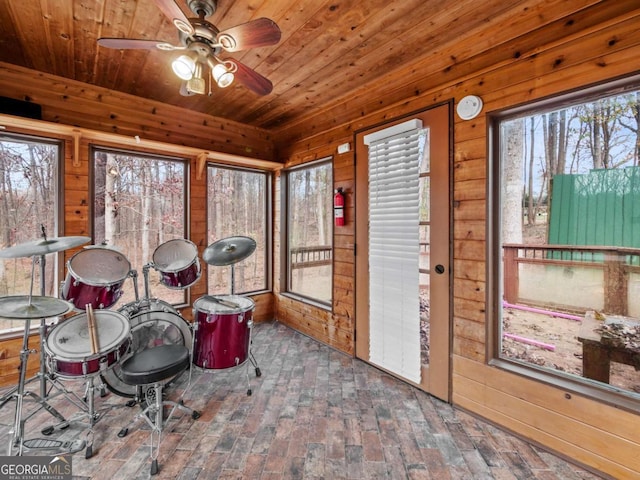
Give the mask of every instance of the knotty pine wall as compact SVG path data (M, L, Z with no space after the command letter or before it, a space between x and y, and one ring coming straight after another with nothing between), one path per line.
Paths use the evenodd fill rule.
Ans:
M210 153L212 157L220 156L225 163L234 163L230 159L242 156L243 165L250 165L271 170L280 167L273 159L274 145L267 131L143 99L5 64L0 64L0 95L36 102L42 106L43 121L36 121L0 114L0 123L6 133L21 133L62 140L64 153L62 215L60 236L91 236L90 149L92 144L147 153L166 154L187 159L189 163L189 238L197 245L200 257L207 246L207 210L206 165L199 157L204 153ZM17 384L20 353L22 338L0 341L0 386ZM274 316L272 293L253 296L255 302L254 321L272 320ZM202 275L200 280L189 289L190 303L206 293L207 264L201 260ZM59 254L59 279L65 279L65 264L82 246ZM31 355L28 364L28 377L39 369L39 355ZM192 310L190 305L180 310L184 318L192 321ZM30 337L30 348L40 349L39 336ZM122 288L132 288L131 282L127 279ZM142 277L139 271L139 287L142 293Z
M127 109L127 99L114 92L106 93L90 86L50 78L42 80L43 75L0 64L0 94L17 98L29 98L43 105L47 120L131 136L143 131L142 137L179 144L274 160L274 152L290 166L329 156L334 157L334 184L347 190L346 226L336 230L332 311L317 308L282 295L279 284L281 278L279 176L276 172L273 308L270 294L257 298L257 309L265 319L272 317L351 355L354 343L354 235L356 223L353 198L359 179L354 179L354 131L452 99L457 101L469 93L482 96L486 107L478 118L467 122L454 118L453 290L452 401L456 405L590 467L618 478L640 478L640 440L637 436L640 418L636 415L576 394L489 366L486 358L487 319L486 290L487 125L486 113L632 73L640 70L640 7L635 0L597 2L568 22L552 18L558 8L568 8L569 2L538 2L542 27L527 35L523 26L506 25L494 38L477 40L500 43L489 58L472 56L464 61L436 55L428 64L409 66L386 79L320 111L310 111L304 119L271 133L238 127L249 139L242 137L240 145L216 140L217 127L190 136L191 131L170 119L189 117L201 126L202 118L161 105L144 103ZM82 193L88 182L84 165L68 172L77 183L77 191L65 205L65 235L81 235L88 231L87 196ZM193 179L197 172L192 168L193 191L191 238L201 249L204 245L204 219L200 204L204 195L203 179ZM353 151L338 156L337 145L350 141ZM1 344L0 370L11 351ZM112 118L109 96L119 97L114 107L117 118ZM192 301L205 291L200 282L192 293Z
M307 146L301 155L293 154L287 166L290 167L310 161L329 157L333 157L333 166L334 188L342 188L345 195L345 225L341 227L334 227L333 274L333 301L331 310L317 307L282 294L284 280L281 254L283 246L281 237L282 233L281 201L276 204L274 223L274 266L274 286L276 318L299 331L351 355L355 354L355 323L354 278L355 274L354 241L355 228L354 215L355 208L354 197L354 162L353 150L344 154L337 154L335 145L333 143L315 148ZM276 174L275 199L282 199L281 182L281 171Z
M600 2L569 21L553 22L548 19L554 14L551 8L540 13L549 23L536 31L508 42L494 52L494 58L471 58L466 62L437 57L417 70L415 65L380 81L379 86L350 95L350 102L363 95L371 101L354 106L347 102L310 113L304 120L276 132L277 147L289 166L332 155L334 159L335 186L345 187L348 199L363 179L354 179L353 132L452 99L457 101L469 94L480 95L485 103L482 113L472 121L454 120L453 265L452 316L452 403L575 461L617 479L640 478L640 419L638 415L589 398L490 366L487 357L488 325L496 319L487 317L486 284L487 157L489 149L487 133L487 113L639 72L640 68L640 3L622 2ZM354 349L354 227L366 228L366 219L353 219L353 201L348 201L346 228L335 228L334 303L332 312L302 304L276 292L276 316L279 320L332 346L351 354ZM413 79L404 97L399 95L398 78ZM352 153L337 155L337 145L351 141ZM396 100L381 106L389 97Z

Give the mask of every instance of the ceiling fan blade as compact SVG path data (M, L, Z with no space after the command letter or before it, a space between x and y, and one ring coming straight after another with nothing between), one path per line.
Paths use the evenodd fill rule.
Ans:
M167 18L171 20L172 22L179 30L188 35L192 35L194 33L194 29L187 17L174 0L154 0L157 6Z
M235 65L236 69L234 72L235 79L246 87L259 95L266 95L272 92L273 86L270 80L261 75L254 70L248 67L237 60L233 59L225 60L225 63L231 63Z
M220 32L217 37L218 41L225 50L229 52L234 52L251 48L277 44L280 40L281 36L281 32L276 23L269 19L265 18L260 18Z
M119 38L99 38L97 42L100 45L104 47L116 49L148 49L152 50L156 49L165 50L175 50L182 49L182 47L177 47L162 41L158 40L135 39Z

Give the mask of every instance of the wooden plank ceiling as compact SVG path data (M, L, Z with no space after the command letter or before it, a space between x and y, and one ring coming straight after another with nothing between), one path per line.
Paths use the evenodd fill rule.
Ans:
M97 38L104 37L152 39L179 45L178 31L153 0L1 0L0 5L0 61L18 65L263 128L277 130L297 121L310 111L318 111L341 102L348 103L355 93L383 96L395 71L410 82L399 80L408 95L413 90L411 72L418 72L425 77L478 56L545 24L598 3L594 0L575 0L571 2L556 0L385 0L218 0L217 10L207 20L222 30L262 17L270 18L279 25L283 36L277 45L225 54L254 69L273 83L273 92L261 97L236 82L227 89L213 88L212 95L181 96L179 92L180 81L171 70L170 62L179 53L156 50L116 50L97 46ZM195 17L184 0L175 0L187 17Z

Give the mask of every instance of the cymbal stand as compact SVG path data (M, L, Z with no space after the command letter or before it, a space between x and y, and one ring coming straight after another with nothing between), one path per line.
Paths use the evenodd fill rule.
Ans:
M26 384L38 378L40 381L40 393L38 402L54 416L65 423L65 418L44 401L49 396L47 386L48 375L46 371L46 363L45 352L43 346L46 339L47 328L46 319L42 318L40 321L39 331L40 345L40 367L38 373L34 377L27 380ZM45 254L41 254L32 256L31 278L29 295L32 296L35 274L35 268L36 258L40 266L40 277L39 281L40 287L40 294L45 297L46 287L45 283L46 265L46 259ZM9 397L15 393L16 387L0 400L0 409L5 404ZM45 227L41 224L41 232L43 240L46 242L47 238Z
M15 397L16 403L16 407L13 427L10 431L10 442L8 448L7 454L12 455L14 447L18 448L17 455L22 455L24 438L24 426L27 418L23 418L23 401L25 396L30 396L36 401L47 411L62 422L62 424L66 424L65 418L46 401L44 395L38 395L29 391L25 391L28 358L31 353L35 353L35 350L29 349L29 342L31 319L26 317L23 338L23 344L20 353L20 358L19 379L17 387L4 397L0 403L0 409L9 401ZM29 294L29 304L31 304L31 300L33 289L33 282L36 259L34 255L32 262L31 282ZM41 318L41 327L46 324L44 318ZM43 391L41 378L41 392L46 392L46 384ZM41 282L41 286L45 285Z
M251 395L252 392L249 377L249 365L253 366L257 377L261 377L261 371L255 358L252 351L252 339L253 323L252 319L248 325L249 331L249 346L247 356L248 362L246 362L246 377L248 386L247 395ZM235 287L234 289L235 277L235 263L231 265L230 283L231 281L230 290L230 295L234 295Z
M22 419L22 414L23 400L25 393L24 389L28 358L29 354L36 352L30 350L28 345L29 341L30 319L25 319L25 328L23 336L23 344L20 353L20 361L19 380L16 392L12 396L16 397L16 407L13 427L10 431L9 446L8 445L7 455L12 455L14 446L18 448L18 455L22 455L24 435L24 428L25 420ZM3 404L10 399L3 401Z
M39 328L40 346L41 344L40 353L40 368L39 372L40 382L40 395L43 399L47 397L47 388L46 384L47 376L45 367L46 363L45 354L43 346L46 338L47 327L45 319L41 319ZM39 259L40 265L40 287L41 295L45 296L45 280L46 262L45 255L40 255Z
M230 270L230 294L233 295L234 295L235 272L235 264L232 264Z
M61 422L59 425L62 428L66 428L68 424L65 418L50 405L46 400L50 395L50 389L47 388L47 380L51 381L51 385L63 391L55 380L51 378L46 368L46 360L44 346L46 341L47 329L46 319L40 319L39 331L40 345L40 353L39 351L40 361L39 370L36 376L40 381L40 402L42 406ZM44 254L37 257L40 264L40 285L41 295L45 296L45 281L46 259Z

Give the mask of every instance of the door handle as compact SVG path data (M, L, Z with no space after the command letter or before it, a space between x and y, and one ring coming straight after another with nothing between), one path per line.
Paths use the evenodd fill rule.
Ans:
M441 274L443 274L445 271L445 267L443 265L439 264L438 263L435 267L435 269L436 273Z

